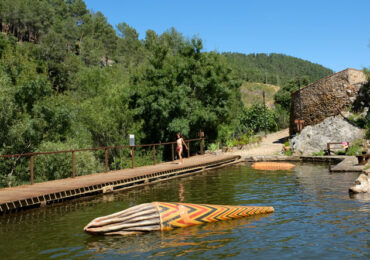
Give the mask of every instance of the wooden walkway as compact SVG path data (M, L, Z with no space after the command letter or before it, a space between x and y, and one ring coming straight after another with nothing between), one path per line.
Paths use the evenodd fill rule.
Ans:
M206 170L232 164L240 160L240 156L232 155L218 155L218 156L206 154L184 159L184 163L180 165L176 162L170 162L149 166L145 166L132 169L128 169L113 171L106 173L100 173L40 183L0 189L0 214L8 213L20 209L32 208L85 196L89 196L101 193L111 192L118 190L134 188L153 183L197 173Z

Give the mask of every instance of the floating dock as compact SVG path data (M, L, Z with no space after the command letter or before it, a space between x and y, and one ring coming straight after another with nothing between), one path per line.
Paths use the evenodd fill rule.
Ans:
M108 172L106 173L99 173L39 183L8 188L0 189L0 214L5 214L22 209L33 208L51 204L82 197L128 189L131 189L154 183L171 179L190 175L207 170L213 169L236 163L240 161L240 156L236 155L214 155L206 154L184 159L184 163L180 165L176 162L168 162L154 165Z

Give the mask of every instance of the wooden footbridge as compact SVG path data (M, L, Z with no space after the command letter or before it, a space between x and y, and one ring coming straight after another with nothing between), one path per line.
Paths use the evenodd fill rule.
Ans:
M170 179L194 174L208 170L236 163L240 160L240 156L230 155L214 155L207 154L194 156L184 159L184 164L179 164L177 160L154 165L113 171L108 171L104 173L99 173L75 177L74 175L70 178L38 183L33 183L33 176L31 176L31 185L26 185L0 189L0 214L4 214L22 209L33 208L82 197L128 189L137 188L146 185ZM72 152L73 157L75 151L63 151L66 152ZM31 156L31 163L33 159Z

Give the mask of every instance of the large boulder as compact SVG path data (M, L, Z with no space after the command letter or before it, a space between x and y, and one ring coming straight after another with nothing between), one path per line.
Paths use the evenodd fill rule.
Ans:
M326 145L330 142L348 142L350 143L357 139L363 138L365 134L365 131L355 126L340 116L334 116L327 118L319 124L312 126L306 126L299 135L295 136L291 141L291 146L293 149L295 154L306 155L312 155L313 152L318 152L327 149Z

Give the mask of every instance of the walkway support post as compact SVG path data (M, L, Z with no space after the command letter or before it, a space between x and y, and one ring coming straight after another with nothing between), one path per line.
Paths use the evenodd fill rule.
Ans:
M105 148L105 171L107 174L108 170L108 150L109 149Z
M156 152L155 145L153 145L153 158L154 166L156 163Z
M72 151L72 178L75 178L75 153L76 152Z
M132 168L136 167L134 165L134 148L135 147L131 146L131 154Z
M32 186L34 183L34 156L30 156L30 182Z

